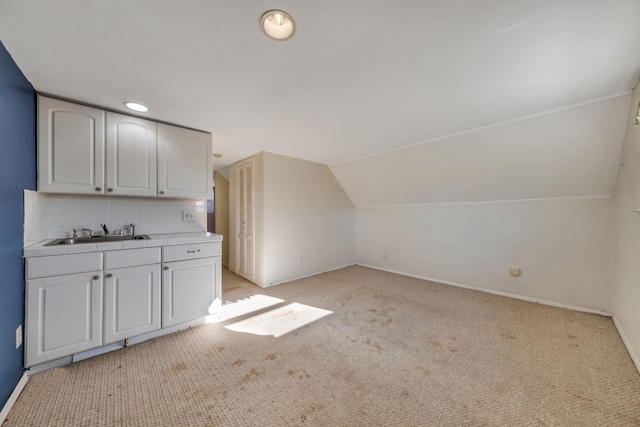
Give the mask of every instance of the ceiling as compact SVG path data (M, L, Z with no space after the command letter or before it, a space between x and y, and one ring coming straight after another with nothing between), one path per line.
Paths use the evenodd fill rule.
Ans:
M124 100L136 100L150 107L146 117L212 132L215 151L224 155L213 162L218 169L262 150L327 164L338 163L628 91L640 77L640 0L481 0L400 0L393 2L379 0L321 1L283 0L267 1L175 0L1 0L0 5L0 39L37 91L124 112ZM293 39L279 43L263 36L257 23L265 10L280 8L293 15L299 27Z

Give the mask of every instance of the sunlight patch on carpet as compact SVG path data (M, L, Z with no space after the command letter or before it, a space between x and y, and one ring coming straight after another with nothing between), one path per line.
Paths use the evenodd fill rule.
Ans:
M326 316L334 312L322 309L298 303L292 303L287 305L262 314L257 315L245 320L240 321L224 327L229 330L263 336L273 336L277 338Z
M219 315L208 318L206 323L220 323L228 320L246 315L284 302L285 300L260 294L255 294L251 296L234 302L229 301L224 304L221 309Z

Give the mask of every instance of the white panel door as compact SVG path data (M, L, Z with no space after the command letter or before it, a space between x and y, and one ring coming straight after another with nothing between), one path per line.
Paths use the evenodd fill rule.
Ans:
M98 347L102 344L102 271L36 279L26 281L26 318L25 367L60 358Z
M50 98L38 96L38 191L58 193L91 194L104 194L104 133L105 111L94 108L75 104Z
M158 196L163 197L192 198L209 198L212 192L212 143L211 134L164 124L158 124Z
M254 190L255 186L254 173L254 165L253 158L238 165L237 170L238 177L237 194L236 194L238 218L239 234L238 232L237 251L236 273L252 282L254 278L254 246L253 242L254 230Z
M105 271L105 293L104 332L103 345L108 344L138 335L160 329L160 321L161 317L160 310L160 264L149 265L109 270Z
M218 281L221 264L221 256L164 263L162 274L162 328L197 319L215 313L219 310L220 300Z
M107 111L106 122L106 194L130 196L148 196L155 197L157 192L157 123L146 120Z

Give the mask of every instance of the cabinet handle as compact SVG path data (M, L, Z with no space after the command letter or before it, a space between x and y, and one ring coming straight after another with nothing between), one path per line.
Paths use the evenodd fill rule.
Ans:
M164 191L159 191L159 194L162 195L164 194Z
M102 191L101 187L97 187L96 186L95 191L99 191L97 192Z
M97 275L95 275L91 278L94 280L98 280L100 277Z
M109 192L113 192L113 188L108 188L107 191Z
M167 270L169 270L169 268L170 267L166 266L162 269Z
M199 253L200 251L200 249L191 249L186 251L188 252L186 253Z
M105 276L108 278L110 278L114 276L110 273Z

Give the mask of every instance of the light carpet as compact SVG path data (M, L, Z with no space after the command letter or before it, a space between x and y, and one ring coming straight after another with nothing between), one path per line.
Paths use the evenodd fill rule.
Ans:
M225 270L223 278L224 307L221 320L33 376L2 427L25 426L501 426L640 426L640 378L610 318L540 305L354 266L266 289L259 288Z

